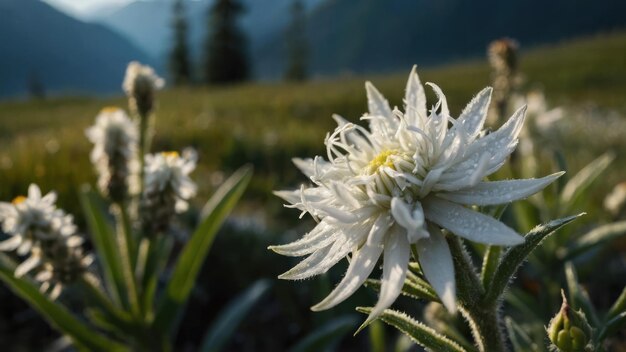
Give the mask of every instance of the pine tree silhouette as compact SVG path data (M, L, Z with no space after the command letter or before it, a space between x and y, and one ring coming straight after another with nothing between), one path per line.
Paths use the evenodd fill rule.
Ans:
M291 7L291 21L287 29L287 47L288 61L287 68L285 72L285 79L291 81L303 81L307 79L308 74L307 69L309 47L306 32L306 15L304 5L301 0L294 0Z
M172 23L173 33L173 45L170 53L169 62L169 68L171 80L174 85L181 85L190 83L192 78L191 75L191 68L189 56L189 50L187 41L188 25L186 17L184 2L186 0L174 0L173 11L173 19Z
M208 35L205 44L205 51L204 78L206 83L231 83L243 81L248 79L250 71L246 50L247 41L244 33L238 26L237 22L238 16L244 12L244 7L238 0L216 0L213 6L210 8L208 18Z

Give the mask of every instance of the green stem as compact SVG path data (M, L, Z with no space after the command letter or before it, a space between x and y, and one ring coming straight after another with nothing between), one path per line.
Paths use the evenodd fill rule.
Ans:
M625 286L620 295L610 309L605 320L608 321L612 319L618 315L625 312L626 310L626 286Z
M134 245L134 241L131 230L129 218L123 205L119 204L115 204L115 214L117 218L117 235L118 245L120 249L121 263L124 278L128 292L128 298L130 305L131 311L135 316L139 316L139 301L134 272L134 266L133 262L136 262L136 251Z
M506 351L502 330L502 326L498 312L497 305L485 305L481 304L482 297L485 295L485 291L468 254L459 237L450 234L447 239L453 259L456 280L458 305L461 313L468 322L475 342L481 352L502 352Z

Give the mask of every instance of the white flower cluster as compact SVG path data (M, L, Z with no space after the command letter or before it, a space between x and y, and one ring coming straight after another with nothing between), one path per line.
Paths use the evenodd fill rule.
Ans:
M317 226L300 240L289 244L269 247L281 255L308 257L279 278L299 280L323 273L349 254L351 258L345 277L329 295L311 309L321 310L330 308L345 300L357 290L375 268L380 256L384 258L380 297L368 320L375 318L393 303L400 293L406 277L413 245L423 273L448 309L454 311L456 307L454 268L444 229L450 233L480 243L509 246L523 243L523 237L499 221L471 209L470 205L486 206L506 203L527 197L539 191L558 178L562 172L544 178L487 182L483 180L501 167L517 145L517 138L524 120L525 107L520 109L497 131L487 134L482 131L491 97L491 88L484 89L472 100L457 119L451 117L445 97L439 87L429 83L440 100L428 113L424 89L414 68L407 83L404 110L392 109L385 98L368 82L366 87L370 112L362 118L370 123L368 129L335 116L339 126L326 139L328 162L321 157L303 160L296 158L295 163L315 186L294 191L281 191L276 194L304 213L310 213L318 222Z
M188 200L197 193L197 185L187 176L196 168L197 154L193 149L186 149L181 157L178 152L163 152L155 154L149 154L145 156L144 181L144 191L142 197L142 211L144 230L151 234L166 230L173 215L188 210Z
M0 202L0 220L2 224L2 229L10 238L0 243L0 251L16 251L19 256L30 255L27 259L17 266L15 273L15 277L21 277L35 269L39 269L36 279L43 282L42 290L47 291L52 287L52 296L56 297L60 292L62 286L75 280L90 264L92 260L91 256L84 256L81 247L84 238L77 235L72 216L55 207L56 195L53 191L43 197L38 186L31 184L28 190L28 197L20 196L14 199L12 203Z
M102 110L96 118L95 124L86 130L87 137L94 145L90 158L98 173L98 185L102 193L108 196L115 201L122 201L129 193L135 193L137 181L133 179L138 170L138 162L136 158L138 134L138 128L122 109L115 107L110 107Z
M156 74L152 68L134 61L128 64L122 87L129 99L131 108L137 111L141 116L145 116L152 110L154 101L154 92L164 87L165 81Z

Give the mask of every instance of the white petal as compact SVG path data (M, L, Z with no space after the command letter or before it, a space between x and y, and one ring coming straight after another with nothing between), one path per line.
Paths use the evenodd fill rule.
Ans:
M279 276L280 279L293 280L297 280L304 279L324 273L327 271L349 253L354 246L354 242L344 239L343 240L339 240L328 246L315 252L288 271Z
M22 241L22 237L20 236L12 236L12 237L2 242L0 242L0 251L12 251L18 248L20 245Z
M449 117L450 115L446 97L440 87L433 83L429 82L425 84L428 85L433 89L439 100L437 103L436 107L440 107L442 112L438 115L442 115L445 118Z
M524 242L524 238L503 223L493 218L466 208L460 205L433 196L426 199L422 202L426 218L431 221L450 231L454 234L472 241L487 244L513 246Z
M384 237L389 229L392 222L389 216L385 213L379 215L372 226L367 238L367 245L382 245Z
M487 115L493 89L490 87L486 87L477 94L464 109L457 120L463 124L464 129L469 136L476 137L482 128Z
M423 272L426 278L436 292L445 307L451 312L456 312L456 306L455 281L453 261L448 245L443 235L439 229L429 225L430 237L420 240L417 245L418 258Z
M308 177L312 177L315 173L314 160L311 158L302 159L300 158L293 158L292 161L300 171Z
M384 310L391 306L400 294L406 278L410 256L410 245L405 235L398 232L393 232L386 241L384 251L383 275L381 282L381 289L378 301L368 317L364 325L366 325L381 314Z
M424 227L424 216L422 208L420 204L416 203L413 207L408 204L398 197L394 197L391 201L391 212L397 224L406 229L409 242L414 243L421 238L428 237L428 233Z
M41 258L38 256L30 256L29 258L24 261L24 262L17 266L14 273L15 277L19 278L23 276L36 267L41 263Z
M311 232L299 240L288 244L268 247L271 250L279 254L287 256L301 256L306 255L324 247L325 247L335 240L335 235L336 229L327 225L326 223L322 222L315 227Z
M41 192L39 187L35 184L30 184L28 190L28 198L32 199L37 200L41 199Z
M382 247L377 245L370 245L366 244L356 252L351 261L345 276L337 286L326 298L316 305L311 308L314 311L329 309L342 302L355 292L367 278L374 268L382 251Z
M368 101L368 106L370 115L376 115L386 117L392 116L392 111L387 100L384 97L373 85L372 83L368 81L365 84Z
M525 198L540 191L565 173L560 172L538 179L527 179L485 182L480 183L474 187L464 190L460 190L448 193L444 192L437 194L438 197L457 203L469 205L491 205L502 204Z
M426 97L424 89L417 74L417 66L414 65L408 79L406 87L405 96L406 112L407 116L411 117L415 114L419 119L425 119L427 116ZM408 122L414 126L419 120L414 121L412 119Z

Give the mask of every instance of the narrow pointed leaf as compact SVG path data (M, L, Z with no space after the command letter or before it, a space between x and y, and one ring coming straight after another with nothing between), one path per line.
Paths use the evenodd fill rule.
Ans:
M626 235L626 221L621 221L619 222L611 223L596 228L577 239L569 249L565 250L564 254L560 254L566 261L576 256L584 253L595 247L611 241L619 237Z
M176 324L195 282L197 275L219 229L222 223L241 197L252 175L251 167L244 167L231 176L216 192L207 203L203 211L206 215L181 252L159 306L153 323L155 328L162 333L172 336Z
M560 201L561 203L561 214L567 213L573 206L579 197L586 192L596 178L601 175L604 171L611 163L615 157L611 152L604 154L587 165L568 181L561 193Z
M625 286L622 291L620 295L613 304L609 310L607 314L607 319L610 319L623 312L626 312L626 286Z
M577 309L581 308L592 326L596 327L600 325L600 322L595 308L591 302L586 291L584 289L580 284L578 280L578 276L572 262L565 262L565 272L570 300L570 305L573 309Z
M69 312L65 307L51 300L40 292L37 286L26 279L19 279L14 276L15 264L8 258L3 253L0 257L0 277L12 291L26 301L56 329L71 338L74 342L91 350L96 351L122 351L129 350L122 345L101 335L95 331L87 327L84 322L80 321Z
M539 348L519 325L515 323L513 319L507 316L505 319L505 323L510 339L512 345L515 352L539 352Z
M312 352L332 350L332 348L341 338L355 327L357 320L355 316L344 316L339 318L334 319L320 327L316 329L291 348L289 352Z
M258 280L243 293L234 298L224 310L219 315L205 335L203 344L200 351L205 352L216 352L222 350L226 343L233 334L241 322L258 301L261 299L271 286L269 282L265 280Z
M125 283L121 263L121 257L117 246L115 233L106 216L103 212L103 204L100 198L87 186L83 186L80 193L80 200L90 231L91 239L96 252L96 257L99 262L109 292L116 302L127 302L126 298Z
M490 305L494 304L503 292L511 279L515 274L520 265L524 262L534 249L540 245L542 241L559 228L573 221L584 213L551 221L546 224L538 226L526 234L524 243L511 248L504 253L497 268L493 278L492 283L487 289L483 303Z
M378 318L399 330L408 336L416 343L429 350L443 352L463 352L467 351L454 341L422 323L413 319L407 315L398 311L387 309ZM368 307L356 307L357 311L366 314L371 314L372 308Z

